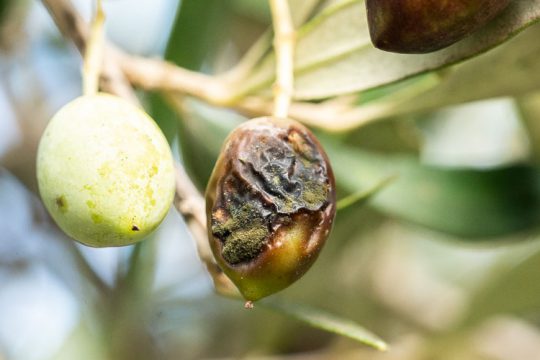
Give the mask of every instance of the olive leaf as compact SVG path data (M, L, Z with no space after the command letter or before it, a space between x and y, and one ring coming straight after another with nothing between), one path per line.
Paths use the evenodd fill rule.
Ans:
M426 55L412 55L396 54L380 51L371 45L368 30L364 2L357 0L344 0L333 6L329 7L298 29L295 59L295 99L300 100L313 100L362 91L398 81L416 75L442 68L459 62L483 53L507 40L540 18L540 0L515 1L495 20L471 36L445 49ZM275 59L272 52L247 77L237 84L235 92L237 97L266 90L274 80Z
M366 190L361 190L351 194L337 201L336 207L338 211L341 211L356 206L362 205L369 200L380 191L397 179L397 176L388 176L390 177L384 178Z
M199 189L203 192L210 176L216 160L225 139L232 129L247 119L231 111L214 108L200 101L190 98L174 98L170 99L173 106L182 115L182 120L179 124L180 145L182 153L182 159L188 173Z
M304 304L296 304L282 300L267 299L259 302L257 304L269 309L277 312L305 323L313 327L349 338L374 348L381 351L387 350L387 344L379 337L355 322L340 317L317 308L307 306Z
M398 99L391 94L386 98L381 98L373 102L382 107L386 103L387 112L380 114L385 117L430 110L461 103L496 97L511 96L521 96L540 89L540 43L538 39L540 35L540 25L535 25L499 47L486 54L454 67L448 72L441 75L439 81L432 81L431 86L411 97Z
M369 204L383 213L439 231L468 238L483 238L497 236L532 227L540 221L540 172L533 167L518 165L486 170L468 169L453 169L422 165L416 158L403 155L382 155L324 141L325 148L332 162L338 185L352 193L369 188L391 175L398 174L397 179L375 195Z
M185 0L180 3L178 13L170 33L165 53L165 59L186 68L198 70L207 56L214 55L218 47L220 30L229 15L225 10L224 2L217 0ZM160 94L150 94L148 101L150 113L162 130L171 144L178 132L178 121L177 116L163 100Z

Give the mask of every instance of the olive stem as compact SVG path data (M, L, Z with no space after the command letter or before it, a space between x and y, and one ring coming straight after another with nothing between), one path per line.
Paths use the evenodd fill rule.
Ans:
M60 31L67 39L71 39L76 46L80 53L84 56L87 49L87 40L89 36L90 30L87 24L73 6L70 0L41 0ZM109 47L105 45L102 69L100 76L100 85L102 89L112 94L117 95L138 105L138 100L122 69L117 62L110 59L109 51Z
M101 0L96 0L96 11L91 24L89 37L86 51L84 56L83 73L83 95L95 95L99 90L99 81L103 60L104 34L104 27L105 15L103 9Z
M270 0L270 5L272 16L274 31L274 47L276 55L276 81L273 88L274 94L274 105L273 116L281 118L287 118L292 96L294 89L294 55L295 31L289 7L288 0Z

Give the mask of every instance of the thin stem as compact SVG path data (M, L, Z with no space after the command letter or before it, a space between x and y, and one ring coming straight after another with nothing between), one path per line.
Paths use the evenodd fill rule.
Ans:
M201 260L206 266L208 271L212 278L216 292L222 295L232 297L239 297L239 293L236 287L228 277L223 272L216 263L212 254L207 238L207 230L205 210L205 201L179 163L176 167L176 191L174 204L176 208L183 216L192 234L196 241L198 253Z
M47 9L60 31L67 39L71 39L76 46L80 53L84 56L87 48L87 40L89 36L90 30L87 24L73 6L70 0L42 0L42 2ZM139 102L131 86L119 65L116 61L109 61L110 57L108 49L106 47L103 61L103 65L101 73L100 84L101 88L110 93L115 94L136 104Z
M103 58L104 36L104 23L105 17L102 6L102 0L97 0L96 5L96 12L93 21L92 21L88 43L84 57L83 74L83 95L92 95L98 92L99 88L99 80L102 67Z
M294 89L294 53L295 31L289 7L288 0L270 0L270 4L275 35L274 36L274 45L276 56L276 82L274 85L274 106L273 115L277 117L283 118L287 117Z

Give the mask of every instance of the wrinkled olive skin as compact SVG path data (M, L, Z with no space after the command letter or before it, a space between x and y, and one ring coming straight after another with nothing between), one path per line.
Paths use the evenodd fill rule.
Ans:
M119 97L103 94L78 97L59 110L49 123L40 141L37 160L37 173L40 196L49 213L62 230L76 240L86 245L94 247L125 246L141 240L152 232L162 221L170 208L174 195L174 166L171 152L166 139L152 119L140 109Z
M315 261L330 232L335 214L335 183L333 173L327 157L318 141L309 130L297 122L266 117L252 120L237 127L227 138L215 166L206 191L207 221L210 245L218 264L239 289L246 300L255 301L285 288L301 277Z
M429 53L447 47L464 38L486 24L506 8L511 0L373 0L366 0L369 28L372 41L377 48L387 51L401 53Z

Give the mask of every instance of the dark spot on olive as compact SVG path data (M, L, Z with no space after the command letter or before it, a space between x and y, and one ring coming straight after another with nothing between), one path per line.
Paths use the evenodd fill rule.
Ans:
M326 208L331 200L332 183L330 179L327 161L313 135L305 127L291 121L287 126L276 126L269 121L259 122L256 126L245 126L231 135L222 158L224 163L223 167L225 171L217 183L217 195L210 214L211 234L222 242L222 257L231 265L248 262L258 257L272 242L272 236L275 230L290 223L293 214L304 213L315 215Z
M131 229L133 231L140 231L139 227L137 225L133 225Z
M68 203L64 195L61 195L57 197L56 196L55 203L59 210L63 213L67 212L68 208Z

